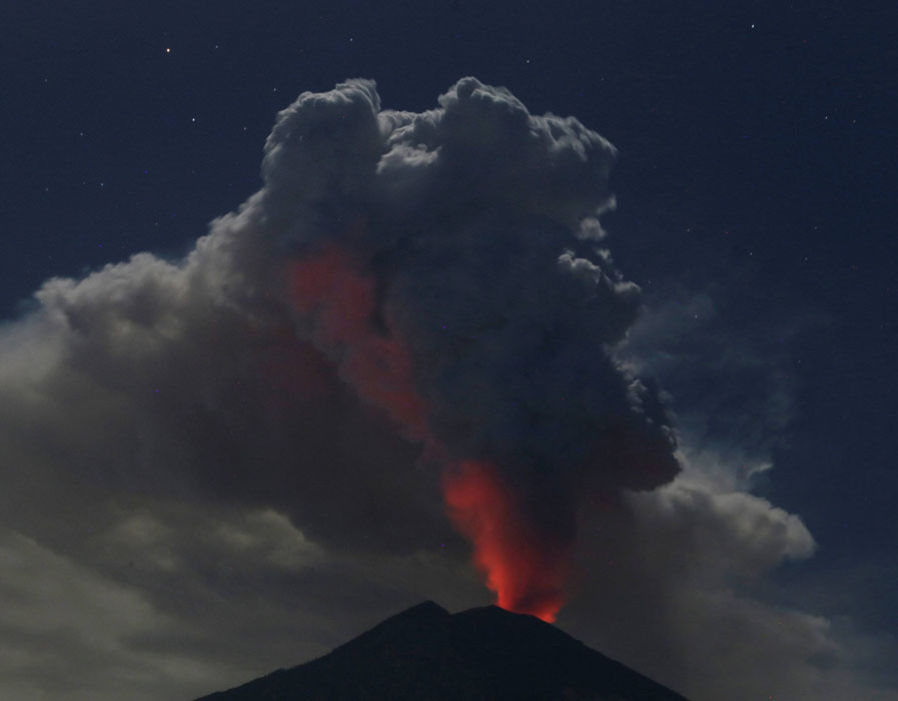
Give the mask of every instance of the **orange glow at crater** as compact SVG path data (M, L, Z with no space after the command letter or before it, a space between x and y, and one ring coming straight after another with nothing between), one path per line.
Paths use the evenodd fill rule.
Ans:
M540 533L538 528L528 521L515 494L506 486L496 468L487 462L466 460L446 474L443 486L449 516L460 531L474 542L474 564L485 574L488 588L496 593L498 606L510 611L533 615L547 622L553 622L564 602L563 587L567 571L568 547Z

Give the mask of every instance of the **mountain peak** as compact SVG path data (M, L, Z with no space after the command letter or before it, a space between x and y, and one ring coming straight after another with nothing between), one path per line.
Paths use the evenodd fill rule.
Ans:
M289 670L280 670L235 688L204 697L196 701L254 701L282 699L351 699L368 700L425 698L440 701L503 699L539 700L546 699L614 699L618 701L684 701L684 697L589 648L556 627L530 615L512 613L492 605L451 614L432 601L426 601L394 615L325 656Z
M383 623L403 618L432 619L440 619L450 616L449 612L431 600L425 600L385 620Z

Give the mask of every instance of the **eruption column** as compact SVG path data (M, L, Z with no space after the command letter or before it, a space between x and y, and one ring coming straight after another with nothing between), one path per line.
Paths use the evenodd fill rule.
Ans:
M439 107L419 114L382 109L373 81L351 80L328 93L304 93L282 113L266 144L262 195L252 202L272 229L286 221L287 282L298 339L311 344L364 403L383 411L406 440L423 446L430 462L449 455L443 485L446 509L455 526L474 543L474 560L504 608L553 620L561 606L579 506L592 490L613 495L624 489L650 490L671 480L679 471L671 426L656 389L634 377L612 354L636 319L640 306L639 288L622 277L606 250L593 246L605 236L596 218L614 204L607 188L615 147L573 118L533 115L505 88L487 86L469 76L439 97Z
M333 245L315 256L292 263L290 275L292 298L298 311L317 320L315 333L318 344L326 348L342 348L341 373L363 397L386 410L410 437L421 439L426 436L426 409L413 388L405 348L398 337L376 332L370 322L374 312L374 281L353 266L350 255ZM487 576L487 586L496 593L498 605L512 611L531 614L551 623L563 604L562 587L566 572L567 546L554 542L533 525L515 492L506 485L493 465L484 461L466 461L447 473L444 484L444 494L449 513L456 527L475 544L475 565Z

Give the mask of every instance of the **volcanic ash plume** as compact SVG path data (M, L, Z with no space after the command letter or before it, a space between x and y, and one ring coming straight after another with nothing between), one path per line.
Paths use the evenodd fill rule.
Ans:
M655 391L617 365L610 354L638 314L639 290L613 267L597 217L613 204L605 183L615 152L608 142L573 118L532 115L510 92L465 77L439 98L439 108L420 113L382 110L373 82L353 79L324 94L305 93L281 113L266 146L263 190L252 204L289 258L288 286L297 334L331 359L343 379L366 402L384 411L407 440L418 442L443 463L446 507L458 529L474 541L475 560L503 607L552 619L562 604L564 578L579 511L596 498L609 499L623 489L651 489L672 479L678 470L671 431Z

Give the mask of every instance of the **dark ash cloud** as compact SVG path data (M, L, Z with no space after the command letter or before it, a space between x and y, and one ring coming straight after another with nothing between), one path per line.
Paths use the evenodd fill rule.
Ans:
M730 591L732 578L755 579L784 559L809 556L814 542L797 518L742 492L701 481L677 447L658 390L614 357L640 309L640 290L614 267L597 217L614 204L606 185L615 150L574 118L531 115L511 93L465 77L422 114L382 109L373 81L351 80L324 94L305 93L280 114L265 147L262 188L236 211L217 219L184 260L168 261L145 252L76 280L51 279L36 293L37 309L0 329L1 553L16 564L0 576L20 602L0 616L4 638L31 640L0 669L48 670L42 683L34 673L1 674L0 693L54 697L73 673L65 658L78 661L86 698L122 698L111 668L127 670L146 698L217 688L321 652L408 603L433 597L454 608L485 603L483 588L466 564L467 548L444 514L439 473L446 465L471 460L493 463L529 535L540 534L576 558L580 578L573 608L593 632L583 636L647 672L659 651L682 650L680 670L658 667L657 673L702 697L750 698L737 654L725 655L699 633L738 622L737 652L772 646L776 613L750 594ZM800 661L778 667L797 695L820 681L804 679L804 658L841 659L822 620L787 611L799 631L796 640L759 659ZM66 635L55 636L38 612L65 579L76 583L47 615L65 623ZM692 675L701 660L723 671L705 686ZM651 642L615 615L624 610L651 631ZM37 642L56 636L54 663L48 664ZM107 599L115 604L109 616L82 616ZM619 563L612 578L598 562L610 558ZM648 618L652 603L665 615Z

